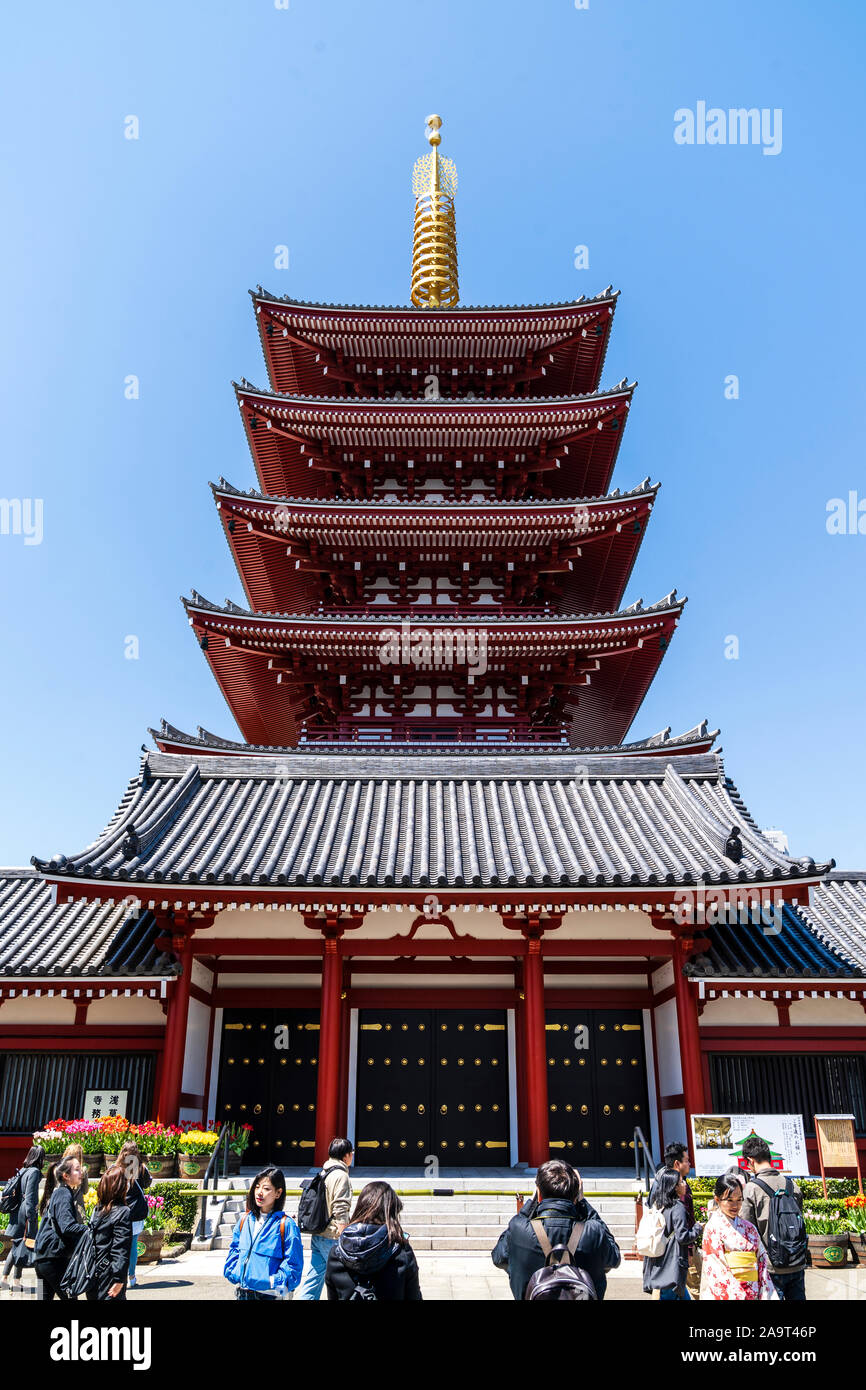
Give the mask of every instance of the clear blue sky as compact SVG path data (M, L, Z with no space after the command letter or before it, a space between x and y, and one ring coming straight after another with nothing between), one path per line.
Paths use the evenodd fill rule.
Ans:
M604 377L640 382L614 482L627 488L649 473L663 488L627 597L654 601L674 586L691 597L678 633L631 733L638 737L671 723L676 733L705 716L721 727L727 766L760 824L784 827L794 851L864 867L864 535L827 535L827 499L866 494L862 389L864 358L862 71L866 9L859 1L729 0L723 5L595 0L582 12L570 1L291 0L287 11L268 0L150 0L146 5L43 3L7 15L0 69L2 96L3 454L0 497L44 499L43 543L0 534L0 864L82 847L97 835L134 771L147 725L168 720L237 736L231 716L188 629L178 598L193 587L215 600L243 597L206 485L221 474L240 487L255 481L229 381L266 382L247 289L259 282L276 293L332 302L406 303L411 235L410 174L429 111L444 116L443 151L456 160L462 302L535 303L593 294L611 282L622 291ZM674 112L698 104L783 110L783 149L675 144ZM277 244L290 247L290 270L273 268ZM589 246L590 269L573 268L575 245ZM724 399L725 376L739 376L740 400ZM140 377L140 399L124 399L126 375ZM126 116L139 117L140 139L124 139ZM126 637L139 638L140 659L124 659ZM725 659L727 636L739 638L739 660Z

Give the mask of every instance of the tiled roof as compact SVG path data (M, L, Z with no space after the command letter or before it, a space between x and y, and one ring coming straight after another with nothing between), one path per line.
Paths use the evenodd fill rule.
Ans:
M817 937L830 948L849 957L857 966L859 973L866 974L866 873L838 871L829 875L812 892L809 907L801 909L802 915Z
M702 977L754 978L767 977L858 977L864 972L849 954L832 946L811 927L805 910L785 903L780 913L766 911L763 917L757 912L743 913L743 920L734 919L701 930L711 943L707 950L686 967L686 974ZM822 889L813 889L813 898Z
M160 931L151 912L131 912L124 903L94 904L83 901L52 906L51 885L30 868L17 869L0 869L0 977L17 975L74 977L92 975L124 977L176 974L173 957L161 954L153 943Z
M125 813L84 852L32 862L53 876L145 882L288 886L602 887L781 881L813 876L832 866L785 857L743 819L718 754L681 755L673 759L561 753L540 759L533 754L476 752L469 760L437 750L422 758L362 749L354 753L296 752L290 757L192 756L149 752L126 797ZM744 855L739 863L725 857L724 848L732 827L740 826Z
M278 755L290 758L315 751L315 744L281 747L249 744L221 737L199 726L196 735L187 734L163 719L159 730L149 729L150 736L158 743L168 742L195 749L229 752L244 755ZM708 729L708 720L679 735L671 737L670 726L649 737L624 744L571 750L576 754L594 754L603 753L620 756L638 755L642 753L672 753L699 745L699 751L705 751L703 745L713 745L720 731ZM523 751L541 759L562 753L562 747L555 745L509 743L509 752ZM454 743L447 745L448 755L466 759L478 756L478 746ZM398 749L402 757L429 756L429 746L408 744ZM357 752L357 744L328 744L328 753ZM443 749L447 746L439 743L438 748Z
M256 289L248 291L253 299L260 299L291 308L306 310L320 309L341 311L349 313L382 312L397 312L417 317L421 323L431 318L430 310L419 310L410 305L344 305L294 300L289 295L275 296L266 291L259 285ZM560 301L534 305L499 305L495 306L461 305L450 308L440 307L435 310L436 315L443 312L456 316L462 313L493 313L526 312L576 308L616 299L620 292L610 285L594 296L580 296L578 300Z

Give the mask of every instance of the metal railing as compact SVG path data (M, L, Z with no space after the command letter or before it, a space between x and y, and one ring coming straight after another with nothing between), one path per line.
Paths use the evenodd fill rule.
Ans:
M648 1193L654 1180L657 1167L650 1145L639 1127L634 1128L635 1181L643 1185Z
M231 1127L227 1124L222 1127L216 1146L212 1153L203 1179L202 1188L203 1197L200 1216L195 1238L201 1240L205 1239L207 1207L207 1194L208 1184L212 1175L214 1179L214 1195L216 1195L218 1178L216 1171L219 1156L222 1151L223 1158L222 1179L227 1178L228 1162L228 1153Z

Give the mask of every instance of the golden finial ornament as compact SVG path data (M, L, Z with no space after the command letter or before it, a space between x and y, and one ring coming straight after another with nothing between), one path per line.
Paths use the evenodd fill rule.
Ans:
M426 134L432 153L417 159L413 171L413 189L415 201L411 302L417 307L432 308L449 307L457 304L459 297L454 197L457 189L457 174L453 161L439 154L441 119L438 115L430 115L426 122Z

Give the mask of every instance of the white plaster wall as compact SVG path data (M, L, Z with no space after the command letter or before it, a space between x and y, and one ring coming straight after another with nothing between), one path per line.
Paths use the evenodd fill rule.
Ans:
M214 973L199 960L194 958L192 963L191 982L197 986L204 992L210 994L213 987Z
M790 1006L790 1021L792 1025L805 1026L850 1026L861 1027L866 1034L866 1011L858 1001L849 999L827 998L805 998L801 1000L792 1000Z
M0 1003L0 1024L22 1024L45 1023L59 1025L74 1024L75 1014L75 1004L72 1000L48 996L39 998L31 997L18 997Z
M197 950L199 944L226 938L249 936L268 938L302 939L309 940L311 933L304 925L302 916L295 909L268 911L242 910L238 908L227 908L217 913L212 926L205 930L195 930L194 942Z
M756 998L729 998L707 1000L699 1021L701 1027L721 1025L746 1025L774 1027L778 1025L778 1013L772 1001Z
M165 1017L160 1002L155 999L134 995L126 997L122 994L115 998L109 995L101 999L92 999L87 1015L87 1025L131 1025L165 1026Z
M682 1074L677 1023L676 1000L671 999L654 1009L655 1021L657 1060L660 1093L661 1097L682 1093Z
M647 1081L648 1106L650 1133L647 1137L651 1145L654 1156L662 1152L660 1140L659 1114L656 1095L656 1060L653 1049L652 1026L652 1011L645 1008L642 1012L642 1019Z
M651 982L653 993L657 994L674 985L674 970L672 961L668 960L651 975Z
M690 1143L690 1136L686 1130L686 1118L684 1109L673 1109L669 1110L663 1110L662 1115L663 1143L661 1147L662 1154L666 1145L673 1142L681 1142Z
M561 926L555 933L555 940L587 938L611 940L634 939L645 940L657 948L661 934L653 928L650 916L643 912L622 910L605 911L588 909L568 912L564 914Z
M204 1094L206 1089L207 1047L211 1011L209 1007L194 999L190 999L181 1088L184 1092L195 1094ZM195 1117L200 1114L196 1110Z
M216 1116L216 1110L219 1080L219 1067L221 1051L223 1012L223 1008L216 1008L214 1012L213 1042L207 1102L207 1112L205 1119Z
M219 984L221 989L244 988L260 988L264 995L269 989L286 988L302 988L319 989L321 984L321 976L310 973L301 975L283 974L233 974L220 975Z

